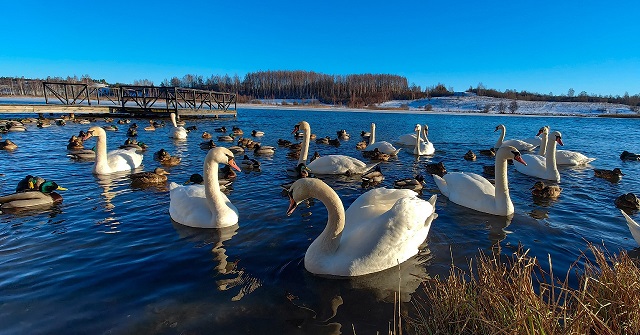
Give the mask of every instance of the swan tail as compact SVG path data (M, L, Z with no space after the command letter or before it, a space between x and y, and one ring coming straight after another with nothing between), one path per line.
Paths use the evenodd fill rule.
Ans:
M396 156L397 156L397 154L403 149L401 148L398 149L391 154L391 155Z
M435 210L435 205L437 198L437 194L436 196L435 194L431 196L428 201L432 206Z
M635 239L638 244L640 244L640 225L622 210L620 210L626 220L631 233L632 233L633 238Z
M171 182L169 186L169 189L172 190L179 187L181 186L174 182Z
M367 173L375 168L379 163L377 161L376 163L368 164L366 164L363 170L363 173Z
M441 192L441 193L447 197L449 197L449 194L448 185L445 179L435 174L433 174L434 181Z

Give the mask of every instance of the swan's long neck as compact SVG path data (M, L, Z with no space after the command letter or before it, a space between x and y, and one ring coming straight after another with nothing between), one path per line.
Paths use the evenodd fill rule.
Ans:
M175 129L177 127L176 118L175 114L173 113L171 113L170 116L170 118Z
M416 143L415 145L414 154L418 155L422 155L420 139L421 135L422 132L420 128L417 128L416 131Z
M311 134L310 127L308 124L303 124L302 129L304 133L303 141L300 156L298 161L298 165L302 163L306 165L306 163L308 155L310 139Z
M422 133L424 136L424 141L425 143L429 143L428 136L428 129L425 124L425 129L424 127Z
M212 213L220 213L224 211L227 207L225 201L222 196L222 192L220 190L218 179L218 172L219 168L217 162L213 160L208 160L210 161L205 161L203 169L204 173L204 177L205 195L207 199L207 205Z
M543 132L543 133L541 137L541 142L538 155L543 156L545 156L546 152L546 148L548 140L548 132Z
M547 140L545 157L546 165L546 171L549 172L553 172L557 171L556 160L556 143L555 138L551 138L551 139L548 138Z
M106 172L111 169L108 164L107 153L107 141L106 134L100 132L97 137L96 148L96 153L95 166L94 171Z
M500 132L501 130L501 134L494 147L495 149L499 149L501 147L505 137L506 133L506 128L501 127Z
M375 127L376 129L375 123L372 123L371 126L371 132L369 141L369 145L374 144L375 142Z
M315 195L313 197L319 200L326 206L328 213L327 225L323 231L312 243L309 249L314 249L326 253L334 253L338 249L345 223L345 211L341 200L334 190L325 184L317 185L317 186Z
M500 158L496 157L495 166L495 197L496 207L498 211L506 213L513 213L513 204L510 198L509 190L508 186L507 169L507 159Z

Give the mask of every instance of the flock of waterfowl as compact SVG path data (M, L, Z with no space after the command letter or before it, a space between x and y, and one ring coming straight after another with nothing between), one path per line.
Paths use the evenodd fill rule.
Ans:
M394 143L377 140L375 124L371 124L370 132L361 131L362 140L356 146L370 162L345 155L322 155L316 152L308 163L310 140L315 139L316 143L339 146L341 141L351 138L345 129L336 131L337 139L315 137L308 122L302 121L294 125L292 133L299 143L279 139L277 145L289 148L288 157L298 159L297 164L288 168L285 172L295 180L284 186L289 198L288 216L294 212L298 204L310 198L316 198L328 208L327 227L309 246L304 259L305 269L317 275L358 276L387 269L415 255L427 236L432 221L437 218L434 195L427 201L419 197L425 178L421 175L394 181L394 189L374 188L362 194L345 210L337 193L317 176L330 175L361 175L363 183L374 187L385 178L379 163L397 155L404 147L417 156L433 156L437 150L428 138L428 126L415 125L413 133L401 135ZM533 197L554 199L561 195L559 165L585 165L595 160L578 152L555 149L563 145L562 134L545 126L540 128L535 138L505 140L506 128L500 124L495 130L502 132L493 148L477 151L481 155L495 157L495 165L485 167L485 173L495 177L493 181L472 172L448 172L442 162L427 165L425 172L431 175L441 193L454 203L480 212L507 217L515 212L509 193L507 166L513 163L518 172L544 180L536 182L531 189ZM230 134L217 136L218 142L237 141L235 146L217 146L209 132L203 132L200 147L208 152L205 158L202 174L193 174L185 184L171 183L169 211L172 220L186 226L201 228L222 228L238 224L240 213L223 191L230 186L237 170L258 170L262 167L258 159L249 157L246 151L251 150L255 156L275 154L277 148L255 141L265 133L254 129L251 138L234 138L244 133L239 127L233 127ZM160 166L149 172L134 172L142 163L146 145L136 141L138 126L134 123L129 126L127 142L117 150L107 151L107 132L118 126L93 127L70 138L67 147L71 158L95 161L92 172L99 175L128 171L132 186L139 187L167 182L168 173ZM54 182L29 175L19 183L15 193L0 197L0 209L7 210L60 202L63 198L54 191L63 189ZM171 113L172 129L169 136L177 140L186 140L197 127L184 128ZM180 165L181 159L160 148L152 157L163 167ZM640 200L630 192L617 198L614 205L624 209L640 209ZM618 183L624 174L617 168L613 170L594 169L594 176ZM24 126L14 120L0 123L1 131L24 131ZM634 238L640 245L640 226L623 212ZM640 160L640 156L626 151L619 157L624 160ZM470 162L476 160L477 155L471 149L462 157ZM13 150L18 146L6 139L0 149ZM151 121L144 131L152 131L165 124ZM93 137L97 140L92 150L85 149L84 144ZM215 129L216 133L228 133L225 126ZM40 121L37 127L45 127L49 124ZM538 154L520 152L531 152L539 147ZM243 157L238 165L235 156ZM122 120L118 124L130 123Z

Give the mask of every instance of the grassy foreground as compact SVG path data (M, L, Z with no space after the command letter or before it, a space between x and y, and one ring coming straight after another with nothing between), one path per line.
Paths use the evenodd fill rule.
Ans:
M536 258L528 255L528 251L521 247L510 256L501 255L496 250L490 255L481 252L474 265L470 263L470 274L452 266L448 278L425 281L423 286L426 299L414 300L417 317L405 321L403 326L409 333L424 334L640 334L640 269L638 261L633 259L624 251L617 255L610 254L603 248L590 244L588 248L593 255L592 262L584 253L562 277L556 277L552 270L543 269ZM571 288L568 283L570 275L578 279L578 288Z

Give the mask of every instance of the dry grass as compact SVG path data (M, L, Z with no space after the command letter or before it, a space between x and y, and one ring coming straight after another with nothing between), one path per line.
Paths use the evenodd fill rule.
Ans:
M552 270L547 271L541 267L536 258L528 255L528 251L521 247L511 256L500 255L498 250L489 255L481 252L474 267L471 262L469 274L453 266L447 279L442 280L437 278L423 283L426 300L414 301L417 316L405 322L405 327L410 333L425 334L640 334L640 265L623 251L618 255L612 255L598 246L588 245L593 261L583 253L562 279L555 277ZM568 283L570 275L579 280L578 288L571 288Z

